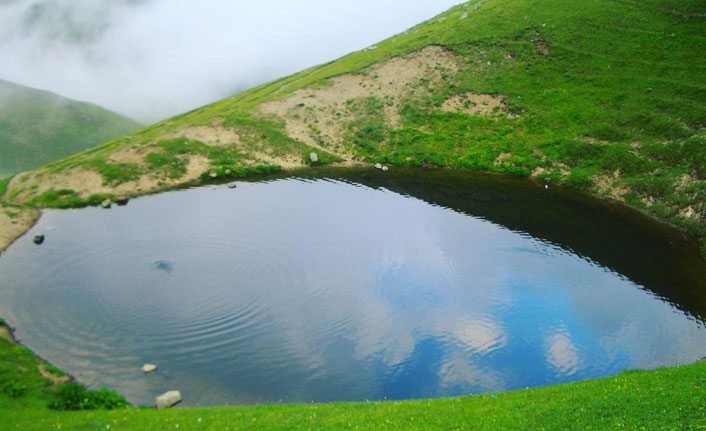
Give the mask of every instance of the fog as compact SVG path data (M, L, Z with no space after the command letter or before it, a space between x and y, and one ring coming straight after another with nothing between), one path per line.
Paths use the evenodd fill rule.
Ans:
M402 31L449 8L461 0L367 0L345 1L303 0L297 1L277 0L251 1L204 0L197 2L186 0L0 0L0 78L57 93L74 99L91 102L146 123L189 110L260 84L363 48Z

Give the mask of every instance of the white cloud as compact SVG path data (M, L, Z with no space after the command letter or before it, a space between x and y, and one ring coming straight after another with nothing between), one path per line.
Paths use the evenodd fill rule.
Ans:
M184 0L117 0L96 2L92 0L13 0L0 3L0 78L56 92L65 96L95 103L146 122L182 112L222 98L253 86L344 55L402 31L449 8L459 0L372 1L366 0L339 2L308 0L296 2L277 0L257 2L210 0L195 2Z

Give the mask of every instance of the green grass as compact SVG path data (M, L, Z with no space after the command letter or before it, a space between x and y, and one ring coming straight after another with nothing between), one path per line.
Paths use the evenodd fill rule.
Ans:
M8 178L0 179L0 201L2 201L5 194L6 194L9 183L11 181L12 177L6 177Z
M3 102L0 106L0 170L0 177L13 174L40 166L46 163L63 158L127 133L139 127L137 122L91 104L73 101L51 93L0 80L0 98Z
M374 430L664 430L698 430L706 428L706 364L701 362L693 365L649 371L628 371L613 377L548 387L492 394L431 400L244 407L197 408L164 410L138 409L80 412L55 412L40 408L16 409L6 414L0 409L0 421L5 421L5 429L40 430L176 430L339 430L343 429Z

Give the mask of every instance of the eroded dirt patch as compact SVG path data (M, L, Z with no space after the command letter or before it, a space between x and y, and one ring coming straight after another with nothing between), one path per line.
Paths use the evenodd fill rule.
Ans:
M39 215L38 211L34 209L22 208L17 208L0 205L0 253L4 250L16 239L33 226Z
M446 112L462 112L471 115L488 115L507 112L507 106L504 102L504 97L500 95L480 94L470 92L465 94L452 96L443 103L442 110Z
M438 46L429 46L417 52L404 56L396 57L369 67L359 74L346 74L332 78L317 88L306 88L298 90L283 99L265 103L260 108L260 112L266 115L274 115L285 120L287 135L313 147L338 154L347 160L352 160L352 155L347 153L342 145L350 123L361 116L353 102L374 98L383 102L382 115L386 124L396 128L400 122L399 108L401 100L408 98L421 84L426 87L441 80L446 75L455 75L459 68L459 61L453 53Z
M54 384L61 384L69 382L72 379L68 376L58 376L47 370L42 363L37 364L37 368L41 376L45 378L50 380Z
M190 140L196 140L208 145L219 146L240 145L240 137L235 130L221 126L203 126L183 127L172 133L164 135L163 139L170 139L183 137Z

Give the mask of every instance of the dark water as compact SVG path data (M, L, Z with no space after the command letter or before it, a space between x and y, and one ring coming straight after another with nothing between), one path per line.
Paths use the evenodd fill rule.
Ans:
M37 226L0 257L0 314L16 327L19 340L90 387L112 386L136 404L152 404L154 396L171 389L181 390L185 405L208 405L438 397L542 385L613 374L627 368L645 368L691 362L706 356L706 268L691 243L677 232L626 209L555 189L503 177L418 170L389 172L327 170L308 174L308 178L241 182L236 189L214 186L168 193L134 200L125 207L45 212ZM30 240L38 230L47 234L45 244L36 247ZM157 372L145 376L139 369L145 362L159 365Z

